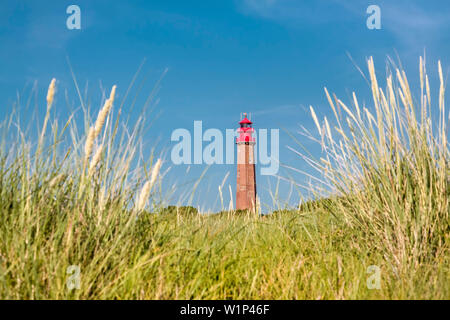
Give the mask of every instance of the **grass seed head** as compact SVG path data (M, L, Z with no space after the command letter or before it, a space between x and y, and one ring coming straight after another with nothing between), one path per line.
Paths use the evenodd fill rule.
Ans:
M115 97L116 85L114 85L111 90L110 97L105 101L104 105L100 111L98 115L97 119L95 123L95 137L97 137L100 133L102 129L106 119L113 105L113 104Z
M145 206L149 196L151 190L157 179L161 166L161 159L158 159L158 160L153 168L151 174L151 178L144 185L141 191L136 208L138 212L144 209Z
M51 81L51 82L48 89L47 96L46 101L47 99L47 107L48 111L50 109L54 99L55 89L56 80L54 77Z
M89 159L92 152L94 142L95 138L95 131L94 127L90 127L88 135L86 140L85 147L85 163L87 163Z
M94 173L95 169L100 161L102 156L103 148L102 144L97 150L92 159L90 164L89 171L89 176L90 176Z

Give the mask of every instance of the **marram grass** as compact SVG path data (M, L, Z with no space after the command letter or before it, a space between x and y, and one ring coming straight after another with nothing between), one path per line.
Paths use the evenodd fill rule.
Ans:
M404 72L400 70L387 78L386 91L379 88L373 61L368 61L375 114L360 105L354 93L351 107L325 91L336 120L320 119L311 107L313 119L318 129L322 146L326 155L317 161L299 154L322 173L323 187L311 191L328 193L326 198L306 202L298 208L279 211L264 217L228 211L213 215L205 215L175 207L169 210L158 207L154 198L161 180L160 171L165 163L152 157L148 160L137 157L143 123L140 118L131 130L120 131L117 119L113 119L115 87L101 109L95 124L86 123L85 134L79 134L76 124L69 119L61 130L53 123L51 135L46 129L55 95L55 81L49 86L47 115L36 146L20 129L11 140L15 120L12 115L2 123L3 137L0 154L0 298L5 299L406 299L450 299L448 242L449 238L449 157L442 71L439 63L440 86L437 107L431 105L429 80L422 59L420 65L421 95L417 106ZM380 288L370 288L371 265L380 269ZM80 269L79 286L69 287L71 265ZM433 108L439 111L439 120L433 121Z
M397 69L395 73L388 74L385 91L379 87L372 57L368 62L375 116L365 107L361 110L355 93L353 93L353 109L336 97L332 100L327 90L325 90L336 121L334 136L326 118L323 125L326 130L320 125L313 108L311 109L320 137L320 143L325 156L318 161L313 161L314 167L324 174L325 184L332 190L332 194L340 196L330 211L337 216L341 217L348 227L362 230L365 241L372 241L397 273L410 272L410 268L439 259L446 259L449 253L447 245L450 228L449 220L450 176L450 156L447 138L448 130L444 96L445 91L441 63L437 63L440 84L437 106L430 105L430 89L424 63L420 58L420 84L421 94L418 101L414 100L405 72ZM424 91L424 74L426 81L426 91Z

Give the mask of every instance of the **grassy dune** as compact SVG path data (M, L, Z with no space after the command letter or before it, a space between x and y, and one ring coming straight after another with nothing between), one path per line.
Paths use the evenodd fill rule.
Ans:
M8 248L2 251L9 259L1 265L4 276L0 292L3 298L59 299L64 298L135 299L308 299L449 298L448 263L442 260L422 265L405 273L396 275L385 261L382 254L363 241L357 232L348 232L325 212L301 215L296 212L283 212L282 214L263 218L226 216L199 216L153 215L139 220L131 229L126 227L127 222L114 218L109 227L99 226L80 227L68 244L64 234L68 224L64 216L51 223L47 217L40 217L43 224L60 226L60 230L49 230L50 238L36 241L31 234L20 234L16 231L2 231L3 237L16 240L2 245ZM81 288L68 291L66 267L73 264L79 265L81 270ZM381 270L381 289L368 289L366 282L371 274L366 271L370 265L378 265Z
M47 97L47 113L37 139L31 138L15 126L14 114L3 122L0 161L0 298L19 299L340 299L450 299L449 258L449 158L443 75L439 64L440 87L438 98L430 99L429 81L422 59L420 65L421 94L417 100L411 93L405 73L400 70L388 76L385 91L379 88L372 59L368 60L374 115L358 103L354 94L351 107L326 91L335 119L319 119L311 107L311 111L318 133L304 133L322 145L324 156L316 160L305 150L297 154L319 172L317 183L310 191L325 197L302 206L264 216L247 213L224 212L213 215L204 215L179 209L163 211L156 200L164 164L152 156L148 160L140 158L139 147L143 124L142 118L129 130L122 129L120 116L113 116L115 86L93 120L85 109L85 130L81 135L71 119L60 128L50 119L55 92L55 81L50 84ZM374 273L371 265L380 269L380 288L371 287ZM76 266L80 270L79 284L70 290L74 273L70 266Z

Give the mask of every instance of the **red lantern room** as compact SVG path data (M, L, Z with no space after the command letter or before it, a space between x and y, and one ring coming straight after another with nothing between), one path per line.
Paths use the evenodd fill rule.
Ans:
M236 139L236 143L244 143L255 142L255 138L252 135L254 131L252 127L252 122L247 118L247 114L245 112L244 115L244 119L243 119L239 122L240 126L240 128L236 131L239 133L239 137Z

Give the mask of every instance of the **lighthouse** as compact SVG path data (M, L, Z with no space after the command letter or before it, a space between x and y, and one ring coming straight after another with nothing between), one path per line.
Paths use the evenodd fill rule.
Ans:
M237 177L236 200L236 210L248 210L255 211L256 207L256 181L255 172L254 153L255 139L253 136L254 130L252 127L252 122L247 118L247 114L244 112L244 118L239 123L240 127L237 129L238 137L236 138L237 150Z

